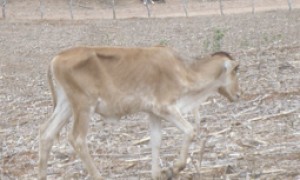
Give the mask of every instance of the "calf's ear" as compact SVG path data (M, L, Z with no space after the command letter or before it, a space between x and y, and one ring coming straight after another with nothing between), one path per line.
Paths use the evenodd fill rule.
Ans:
M233 69L236 73L238 71L240 63L239 65L239 62L235 62L234 67L233 65Z
M225 71L229 72L233 71L237 71L239 67L239 62L234 61L230 60L228 60L224 62L224 67Z
M232 69L232 61L231 60L228 60L224 61L224 70L228 72L229 71Z

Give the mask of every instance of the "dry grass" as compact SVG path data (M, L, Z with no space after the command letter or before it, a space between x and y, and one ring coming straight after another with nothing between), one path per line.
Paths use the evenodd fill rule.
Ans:
M52 57L63 48L78 45L102 45L147 46L164 43L189 56L208 53L220 48L231 53L241 62L240 76L241 86L244 92L242 100L238 103L231 104L218 96L211 98L199 108L202 118L198 134L190 149L190 156L187 167L179 178L183 179L300 179L300 148L299 144L300 134L300 34L300 11L296 10L290 13L280 11L256 14L228 15L224 17L214 16L193 18L139 19L118 20L114 21L104 20L70 21L0 21L0 137L1 141L0 154L0 179L33 179L37 177L38 143L38 128L51 114L51 101L46 80L46 72L47 66ZM102 174L109 179L150 179L150 167L151 153L147 144L148 130L148 123L144 114L138 114L123 118L119 123L102 122L97 115L93 118L88 139L90 150ZM52 150L48 170L50 179L89 179L81 163L74 154L65 137L70 129L69 124L61 134L60 142L56 142ZM170 166L178 153L182 135L173 125L163 122L163 144L161 150L163 166ZM190 122L194 121L192 115L186 115Z

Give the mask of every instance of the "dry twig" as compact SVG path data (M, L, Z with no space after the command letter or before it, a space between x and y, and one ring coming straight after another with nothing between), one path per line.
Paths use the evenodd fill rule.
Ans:
M265 120L276 117L283 116L293 113L299 109L300 108L298 108L291 110L282 112L280 113L268 115L256 117L248 120L249 122L261 120Z

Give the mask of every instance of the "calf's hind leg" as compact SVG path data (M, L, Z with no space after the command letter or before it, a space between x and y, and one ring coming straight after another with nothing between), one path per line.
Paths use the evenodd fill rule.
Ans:
M40 127L40 134L39 155L39 179L46 179L47 177L47 163L49 156L49 154L53 144L53 142L57 134L61 131L62 127L66 124L67 120L71 117L71 110L69 105L66 101L64 102L60 102L56 107L53 113L49 119Z
M85 107L83 106L79 107L75 107L74 114L74 122L73 126L72 131L69 136L69 139L70 143L73 147L76 153L80 158L87 169L88 173L92 176L93 179L97 180L102 179L102 178L99 172L96 167L96 166L89 153L88 146L87 148L86 138L88 130L89 121L90 115L90 110L88 106ZM81 101L80 105L84 104Z

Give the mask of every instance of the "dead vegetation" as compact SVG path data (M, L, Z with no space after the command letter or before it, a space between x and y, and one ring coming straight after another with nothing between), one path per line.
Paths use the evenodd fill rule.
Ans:
M115 20L57 21L0 21L0 142L0 179L33 179L37 177L38 143L38 128L40 123L45 121L52 111L51 101L46 79L46 69L52 57L63 48L79 45L102 45L147 46L158 44L166 44L190 56L212 52L220 48L231 53L241 62L240 73L241 86L244 92L241 102L232 105L220 97L211 98L199 108L202 120L194 124L199 127L197 137L191 147L188 165L180 177L184 179L300 179L300 173L300 88L300 34L300 10L290 12L282 11L255 14L228 15L224 17L214 16L193 18L141 19ZM97 115L91 120L88 141L92 155L104 177L111 179L150 179L150 164L151 152L148 146L148 123L144 114L137 114L123 118L120 122L103 122ZM63 131L59 142L54 145L48 169L49 179L89 179L82 165L67 142L66 137L70 127L66 127ZM161 166L171 166L165 162L172 162L177 155L181 134L176 128L164 121ZM195 120L190 114L185 116L191 121Z

